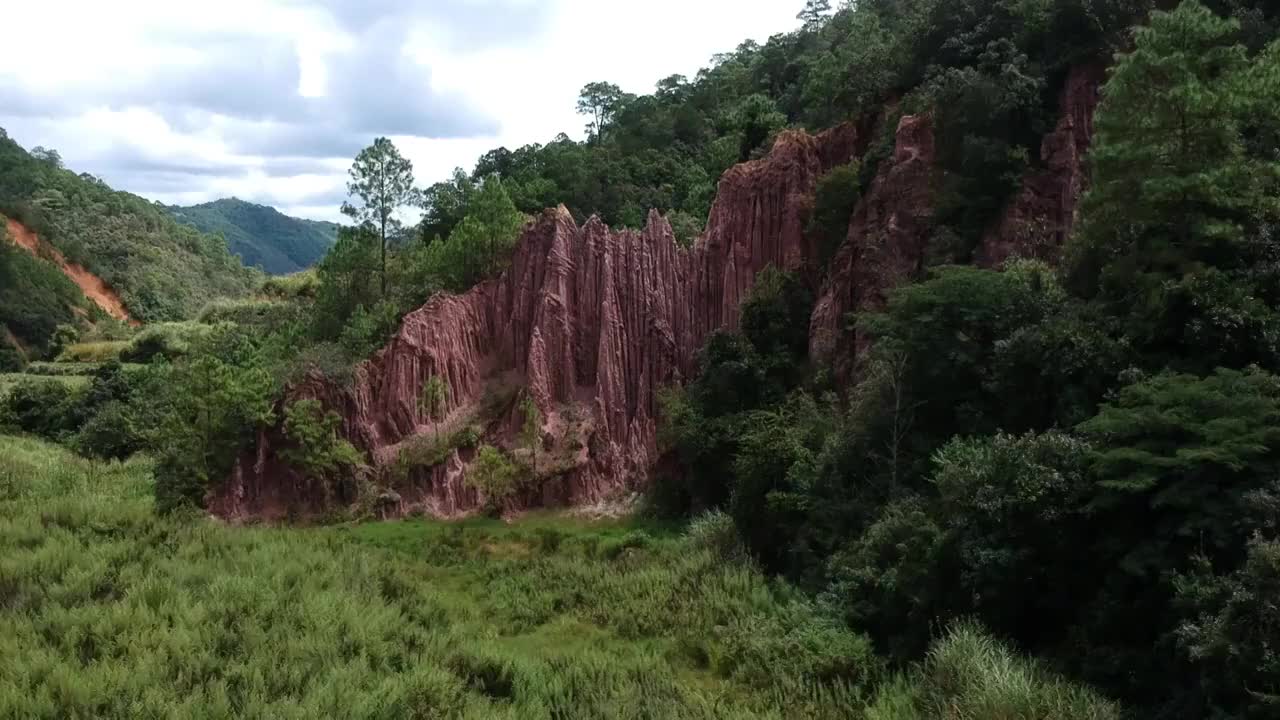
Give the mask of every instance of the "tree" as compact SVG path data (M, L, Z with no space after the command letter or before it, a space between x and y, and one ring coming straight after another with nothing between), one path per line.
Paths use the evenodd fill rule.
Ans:
M424 384L419 399L419 409L427 418L437 423L435 433L438 441L440 429L438 423L443 414L448 398L448 386L441 376L432 374Z
M490 513L495 514L500 512L502 503L515 492L519 471L515 464L499 449L487 444L479 448L473 461L467 469L465 480L467 485L483 493Z
M1206 378L1167 372L1125 387L1093 417L1078 428L1097 443L1091 462L1099 483L1099 492L1093 503L1096 511L1116 514L1117 524L1106 543L1123 557L1123 565L1129 572L1150 577L1184 565L1194 552L1218 561L1238 559L1251 530L1241 523L1246 495L1261 488L1280 471L1280 379L1257 369L1242 371L1220 369Z
M625 101L629 96L623 92L619 86L605 82L592 82L582 87L577 104L577 112L591 119L586 128L589 135L594 135L597 140L603 139L606 127L610 124Z
M345 201L340 211L362 224L369 223L378 229L381 247L381 290L384 297L387 293L387 248L388 230L393 232L401 225L395 214L404 206L421 204L420 193L414 186L412 163L401 155L389 138L380 137L357 155L349 172L348 193L361 203L357 206Z
M30 155L34 158L54 168L59 169L63 168L63 162L59 152L55 149L41 146L36 146L30 149Z
M468 204L466 217L456 226L445 243L434 243L427 248L420 261L430 266L428 273L437 277L446 289L455 292L465 291L478 282L499 272L516 243L525 220L507 193L503 181L496 175L485 179L473 193Z
M1239 278L1228 278L1224 285L1204 274L1239 271L1257 265L1263 226L1280 216L1280 165L1271 149L1250 147L1250 136L1280 127L1280 43L1252 58L1237 41L1238 21L1219 18L1195 0L1187 0L1171 12L1153 12L1149 26L1136 31L1133 51L1121 57L1106 85L1096 119L1097 134L1090 155L1093 171L1092 186L1081 205L1081 231L1073 260L1075 283L1087 294L1101 298L1118 316L1128 318L1128 332L1140 346L1174 355L1196 353L1184 347L1183 330L1194 323L1218 327L1238 314L1256 314L1245 297L1225 297L1226 305L1207 304L1199 286L1208 283L1227 288Z
M350 442L339 436L338 429L343 419L336 413L325 409L317 399L304 399L293 402L285 408L284 434L295 445L281 449L280 455L288 463L300 469L308 480L318 481L327 500L332 491L334 482L340 480L339 473L363 465L364 457Z
M353 228L345 227L339 231L337 240L317 266L318 289L316 293L315 310L313 321L317 332L321 337L335 339L340 336L348 320L359 307L370 308L377 304L379 297L378 290L371 278L380 271L376 245L377 238L368 227Z
M538 451L541 441L542 415L531 393L525 392L520 408L523 421L520 435L522 443L529 450L534 473L536 476Z
M831 9L831 5L830 0L806 0L804 8L798 13L797 18L802 21L804 29L809 30L815 29L822 24Z
M230 470L237 453L250 439L255 428L272 424L274 416L271 400L274 388L271 378L264 370L227 363L212 353L205 352L178 364L162 386L161 397L156 398L158 421L148 440L157 453L155 492L157 510L167 512L186 506L199 507L210 482L220 481Z

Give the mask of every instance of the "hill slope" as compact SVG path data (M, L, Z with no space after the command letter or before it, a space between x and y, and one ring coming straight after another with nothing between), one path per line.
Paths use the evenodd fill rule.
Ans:
M338 227L335 223L301 219L285 215L274 208L252 203L235 198L228 198L189 207L172 206L167 209L181 222L204 232L222 234L231 252L239 256L246 265L259 267L270 274L286 274L302 270L318 261L335 241Z
M129 316L143 322L186 319L213 298L244 295L257 283L260 276L228 252L225 241L178 223L163 207L132 194L115 191L98 178L64 169L56 152L40 149L28 153L0 128L0 214L24 227L60 254L67 264L81 267L117 294ZM39 302L31 296L21 300L22 309L13 306L18 292L12 285L0 311L9 330L23 342L43 348L54 323L49 316L66 314L50 310L66 304ZM29 276L35 267L42 266L40 287L57 288L56 294L67 300L76 286L56 280L49 271L62 275L55 264L6 252L5 267L10 274ZM86 308L79 297L73 304Z

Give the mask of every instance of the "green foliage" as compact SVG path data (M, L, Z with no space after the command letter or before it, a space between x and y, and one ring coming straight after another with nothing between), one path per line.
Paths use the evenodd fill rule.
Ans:
M890 377L894 414L890 429L910 427L894 456L919 475L932 452L960 428L979 435L1002 429L1018 431L1040 427L1044 420L1035 401L1026 405L1010 401L1022 390L1005 371L1005 350L1018 333L1053 321L1065 298L1046 267L1027 263L1002 273L970 267L938 267L928 281L903 287L891 293L884 313L862 316L858 326L876 339L880 362L893 369ZM1050 357L1040 355L1030 362L1044 364Z
M421 414L429 420L437 423L442 419L449 400L449 387L444 378L438 375L431 375L423 385L419 395L418 407Z
M950 592L961 597L963 610L977 616L1002 636L1018 638L1029 647L1043 647L1060 638L1054 636L1071 623L1080 607L1088 602L1088 589L1095 585L1090 563L1081 563L1078 550L1093 541L1087 506L1094 496L1093 478L1087 472L1088 444L1058 431L1014 436L1003 433L980 439L954 439L935 454L932 481L938 492L936 515L947 536L947 553L960 569Z
M521 400L519 408L522 421L520 432L520 439L521 443L530 455L532 470L536 476L538 469L538 456L542 443L542 431L543 417L531 393L525 392Z
M1017 186L1048 123L1041 98L1044 80L1039 70L1030 66L1030 59L1009 39L989 41L970 65L936 70L923 90L931 107L936 108L936 140L939 151L938 161L943 170L934 218L942 228L936 231L930 248L933 264L969 262L982 235Z
M671 226L675 239L680 246L686 248L692 247L696 239L705 230L705 221L690 213L676 209L665 216Z
M1255 538L1249 545L1247 558L1239 568L1224 576L1214 575L1211 562L1201 557L1191 571L1177 578L1175 584L1180 612L1187 618L1177 629L1179 646L1189 660L1200 669L1210 707L1240 707L1242 717L1265 717L1272 712L1280 692L1280 660L1274 651L1280 639L1280 609L1274 601L1280 591L1280 542Z
M910 680L885 683L865 716L874 720L920 720L943 717L958 720L986 720L990 718L1035 718L1045 720L1117 720L1125 716L1116 704L1087 689L1070 684L1047 672L1038 664L1017 656L1007 647L973 624L961 623L951 628L933 646L921 666L909 675Z
M365 458L350 442L338 435L342 419L337 413L326 409L315 399L296 400L285 408L283 428L285 437L293 444L279 451L281 458L302 472L307 479L318 483L327 502L336 488L340 495L353 484L347 475L366 463ZM345 499L352 499L349 492Z
M378 238L361 228L344 228L340 230L335 244L320 262L316 270L315 333L322 338L336 340L349 319L359 307L373 307L381 298L377 278L379 273Z
M164 207L127 193L113 191L100 180L84 173L79 175L48 160L48 152L29 154L6 136L0 135L0 212L24 224L64 254L68 260L82 265L109 284L121 297L133 317L146 322L176 320L193 316L205 303L217 297L243 295L254 285L258 275L247 269L228 252L225 241L179 224ZM33 303L39 296L23 295L8 299L2 293L13 285L0 281L0 312L23 307L22 297ZM64 277L56 301L41 301L42 314L58 310L71 296ZM38 285L52 282L53 267L42 270L24 269ZM55 315L50 328L69 319Z
M132 342L121 340L106 340L99 341L76 343L67 346L56 356L56 361L60 363L96 363L120 360L122 355L130 348Z
M490 513L500 512L503 503L516 492L521 470L503 451L491 445L484 444L479 447L473 460L468 467L465 479L468 486L482 493Z
M399 326L399 314L395 305L389 302L382 301L375 304L371 310L366 310L364 305L357 305L354 311L348 319L339 336L338 343L352 356L358 358L366 357L385 344L390 337Z
M1125 515L1143 537L1111 537L1107 544L1123 554L1126 571L1148 577L1183 565L1195 551L1216 559L1239 558L1249 532L1239 524L1244 496L1275 476L1280 446L1280 384L1274 376L1255 369L1243 371L1221 369L1204 378L1168 372L1126 387L1093 418L1078 428L1100 444L1092 461L1101 489L1093 504L1097 510Z
M856 160L834 168L819 180L814 199L814 209L806 232L817 244L817 263L820 268L827 265L847 236L851 217L860 197L860 165Z
M73 325L77 320L77 311L88 311L88 302L77 286L50 261L35 257L13 243L4 230L0 227L0 347L10 347L7 333L47 354L55 355L57 328ZM11 370L18 363L9 362Z
M420 192L414 187L412 163L401 155L393 143L387 137L380 137L357 155L349 171L348 194L360 204L343 203L342 212L352 218L362 227L367 226L377 235L380 247L379 268L381 298L386 298L388 290L387 260L389 231L393 236L400 224L397 214L403 206L421 204Z
M166 209L180 222L210 234L219 234L226 240L229 251L238 256L247 266L260 268L270 275L281 275L301 271L316 263L335 242L338 228L335 223L307 220L286 216L273 208L233 198L227 198L207 203L185 207L172 206Z
M6 421L19 430L52 440L60 440L68 438L75 433L84 419L83 404L83 390L62 382L27 379L10 388L2 397Z
M419 268L418 272L434 278L436 284L453 292L462 292L484 279L495 276L506 265L525 220L512 201L499 177L491 176L478 184L469 204L467 213L445 240L432 243L423 250L414 254L412 264Z
M699 510L721 506L728 500L735 453L754 410L781 401L802 377L808 342L807 327L813 297L795 275L768 268L758 275L751 292L741 305L740 334L721 331L710 335L699 357L699 376L685 389L667 389L658 394L661 422L658 438L665 448L675 451L687 471L678 488L661 484L653 499L666 510ZM743 514L756 514L753 508ZM749 501L754 506L759 498Z
M201 322L185 321L187 322L161 323L147 326L131 339L127 345L119 352L119 359L124 362L139 363L146 363L158 358L172 360L189 355L203 341L207 340L215 331L215 327Z
M315 298L320 283L318 273L312 268L291 274L274 276L265 279L259 290L262 295L283 300L297 300L307 298ZM334 242L336 244L336 233Z
M1096 118L1097 138L1091 153L1094 180L1081 208L1082 231L1074 252L1074 275L1081 290L1107 304L1111 312L1126 320L1125 331L1157 366L1168 363L1199 374L1219 364L1238 367L1253 361L1275 368L1277 323L1273 308L1259 298L1273 298L1271 281L1253 270L1273 253L1268 225L1280 217L1280 166L1270 149L1252 145L1249 138L1280 129L1280 43L1253 56L1237 42L1239 22L1218 17L1194 0L1186 0L1172 12L1154 12L1149 26L1137 30L1133 51L1121 57L1109 80Z
M271 424L274 383L264 369L228 362L212 353L203 353L174 366L154 399L156 422L150 442L156 453L155 493L157 510L167 513L188 506L200 507L210 483L221 481L229 471L240 450L248 443L257 427Z
M605 82L592 82L582 87L577 104L578 113L588 116L589 120L586 129L589 136L602 137L623 103L630 98L616 85Z

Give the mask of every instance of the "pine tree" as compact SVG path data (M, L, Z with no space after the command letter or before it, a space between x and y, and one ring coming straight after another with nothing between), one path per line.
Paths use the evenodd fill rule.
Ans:
M801 20L805 29L811 29L815 28L823 22L831 9L830 0L806 0L805 6L797 16L797 19Z
M1171 12L1153 12L1150 25L1136 31L1134 51L1121 57L1104 90L1105 95L1096 117L1097 134L1091 154L1093 184L1083 203L1077 279L1122 308L1144 303L1144 293L1201 265L1229 269L1247 261L1240 248L1250 229L1280 210L1275 193L1280 167L1273 158L1247 152L1246 134L1260 125L1280 126L1280 52L1274 47L1254 59L1234 40L1240 27L1236 20L1219 18L1196 0L1187 0Z
M1171 12L1153 12L1150 25L1136 32L1133 52L1121 57L1106 86L1096 120L1097 133L1091 155L1094 182L1081 207L1081 231L1071 251L1073 284L1087 296L1096 298L1121 321L1125 336L1149 368L1167 366L1202 374L1217 366L1242 367L1253 363L1280 368L1280 316L1263 299L1280 291L1274 280L1255 271L1280 250L1264 227L1280 217L1280 165L1271 149L1250 139L1280 130L1280 43L1253 57L1236 40L1239 23L1218 17L1195 0L1187 0Z

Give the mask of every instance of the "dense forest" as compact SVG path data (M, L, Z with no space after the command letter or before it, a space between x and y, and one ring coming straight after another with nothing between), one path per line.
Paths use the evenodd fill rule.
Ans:
M55 484L0 479L0 540L22 549L0 564L0 607L24 610L0 623L10 654L38 656L39 672L0 671L0 708L50 717L62 703L105 715L185 707L189 714L495 717L1260 718L1280 717L1280 375L1280 40L1280 8L1269 2L1105 0L870 0L840 6L808 0L798 30L718 56L694 78L663 78L652 95L632 96L603 81L582 89L588 138L486 152L472 171L419 191L409 162L383 137L354 159L345 213L353 220L313 271L264 280L252 297L201 304L208 281L162 303L112 272L98 245L48 209L73 188L101 188L41 155L13 154L24 175L0 174L1 207L115 281L145 319L189 318L142 329L77 384L27 378L0 392L0 425L65 447L2 438L23 468L48 467ZM340 431L343 418L314 398L285 403L288 387L321 382L348 383L409 313L440 291L461 292L503 272L529 216L549 206L635 228L656 207L686 245L701 233L722 171L765 154L780 130L856 124L866 151L820 179L807 232L821 243L816 267L760 274L733 330L713 333L701 349L696 376L660 391L660 462L634 524L597 532L557 527L375 522L394 490L367 471L371 461ZM809 317L857 202L890 162L899 117L929 114L939 147L927 261L879 307L845 319L866 341L843 374L809 356ZM994 269L972 265L981 240L1039 158L1069 70L1107 65L1078 221L1055 263L1017 257ZM279 428L286 461L331 508L330 528L243 531L207 521L198 508L265 429ZM464 446L474 459L466 481L493 499L539 476L539 409L516 389L486 402L524 420L517 449L492 444L478 421L410 448L417 464L436 465ZM71 676L100 691L113 682L83 657L123 657L162 690L73 694ZM423 388L420 412L435 417L446 393L438 381ZM134 223L164 211L112 192ZM211 244L200 261L224 267L226 249L182 229L177 236ZM129 630L128 644L95 632L94 617ZM293 670L265 681L275 642ZM55 498L60 487L98 493L99 517L84 499ZM24 280L75 306L57 278ZM400 226L401 209L425 208L417 229ZM167 691L165 652L187 691ZM249 282L238 270L220 276L229 295ZM93 486L100 460L118 484ZM26 497L51 503L43 515L22 505ZM339 700L326 685L354 688Z
M246 266L259 268L272 276L301 271L314 265L335 242L338 227L335 223L307 220L286 216L273 208L233 198L184 207L172 206L167 209L181 222L208 234L221 234L232 253L240 258Z

